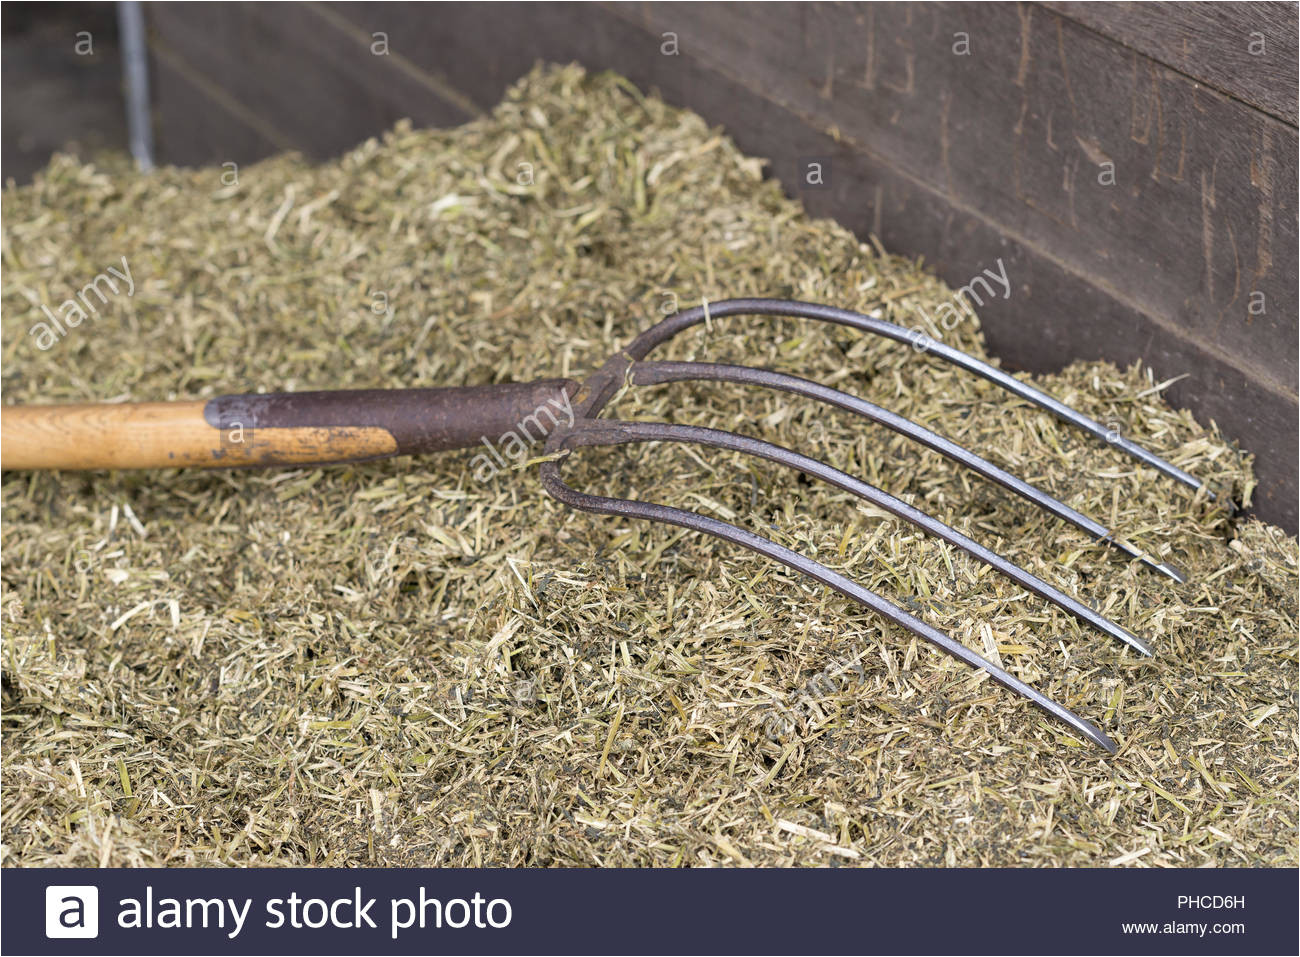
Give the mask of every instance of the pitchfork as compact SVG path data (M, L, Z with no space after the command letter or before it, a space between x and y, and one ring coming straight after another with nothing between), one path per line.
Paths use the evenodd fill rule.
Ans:
M599 418L620 389L699 379L759 386L805 396L857 414L924 445L1080 529L1101 543L1181 583L1182 573L1117 537L1109 528L940 434L853 395L792 375L745 366L700 362L646 361L652 349L703 320L743 314L808 319L842 325L904 343L982 377L1096 437L1188 487L1214 495L1192 475L1047 394L959 350L874 316L817 304L769 299L734 299L681 311L655 324L581 383L566 379L468 387L230 395L193 402L6 407L0 429L0 465L5 469L76 469L313 466L468 448L511 430L526 418L537 426L524 435L546 441L540 473L544 489L557 500L581 510L662 522L709 534L775 560L843 594L1013 690L1113 754L1117 745L1101 730L967 647L872 591L813 559L743 528L703 514L646 501L597 496L569 487L560 476L563 462L577 448L647 442L677 442L726 449L773 461L845 490L959 548L1088 625L1150 656L1149 643L1080 601L921 510L822 461L755 438L704 427ZM537 414L543 408L571 410L570 422Z

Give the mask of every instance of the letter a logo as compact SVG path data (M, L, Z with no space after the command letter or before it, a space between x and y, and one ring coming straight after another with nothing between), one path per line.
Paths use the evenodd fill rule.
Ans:
M98 934L98 887L89 885L54 885L46 887L46 938L96 938Z

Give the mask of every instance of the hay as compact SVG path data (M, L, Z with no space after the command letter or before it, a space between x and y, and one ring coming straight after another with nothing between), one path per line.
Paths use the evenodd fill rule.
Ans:
M833 594L762 560L683 531L573 513L544 497L532 467L474 483L467 453L321 470L221 473L10 474L3 479L4 864L13 865L1295 865L1297 541L1255 520L1238 520L989 385L896 345L802 322L725 320L673 344L663 356L710 356L794 371L860 394L959 440L1187 569L1191 584L1179 587L1093 547L1082 534L893 434L792 397L702 383L631 391L619 414L735 428L810 452L916 503L1155 640L1160 657L1146 662L947 547L837 492L738 457L659 446L586 453L567 473L592 490L648 496L752 525L864 581L1103 726L1123 747L1109 760L1024 702ZM96 167L57 157L31 186L4 190L3 381L7 401L148 400L259 390L474 383L583 373L668 308L747 294L873 307L909 326L952 296L924 269L806 215L720 132L613 77L567 68L534 71L490 117L451 131L397 129L322 167L286 155L240 170L232 187L217 168L133 174L120 159ZM1150 370L1083 362L1039 381L1052 393L1241 497L1253 487L1250 462L1211 428L1165 405ZM42 302L55 305L125 255L137 287L44 352L28 333ZM973 318L944 333L945 341L984 354Z

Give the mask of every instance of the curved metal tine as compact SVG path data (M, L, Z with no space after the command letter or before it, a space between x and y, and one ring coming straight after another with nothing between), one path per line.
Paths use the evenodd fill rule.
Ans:
M754 298L725 300L685 310L667 318L636 338L625 351L635 359L643 359L657 345L707 318L744 314L802 318L839 324L908 344L976 374L1075 426L1088 432L1192 489L1203 490L1212 501L1216 496L1202 481L1155 454L1045 393L988 364L916 331L903 328L877 317L814 303L771 299Z
M654 385L687 380L722 381L764 387L805 396L859 415L913 440L970 469L1095 537L1101 543L1111 546L1180 583L1186 583L1186 576L1171 564L1161 563L1133 545L1117 538L1111 530L1027 482L1022 480L953 441L902 416L853 395L800 377L753 367L703 362L643 361L632 366L632 382L637 385Z
M928 514L873 486L818 460L767 442L729 432L694 426L615 420L585 420L575 427L572 441L583 443L583 437L593 438L594 444L611 445L653 441L666 441L703 445L736 451L791 467L849 492L965 551L1027 589L1068 612L1081 621L1125 643L1147 656L1153 656L1153 650L1144 640L1091 608Z
M829 587L884 617L955 658L990 675L993 680L1030 701L1111 754L1117 751L1117 745L1100 729L970 649L849 578L795 551L740 527L690 511L650 502L593 495L574 489L561 480L557 461L547 461L540 467L543 485L551 496L572 507L587 512L629 517L673 525L708 534L774 560ZM568 448L572 444L595 445L604 444L589 434L571 433L562 442Z

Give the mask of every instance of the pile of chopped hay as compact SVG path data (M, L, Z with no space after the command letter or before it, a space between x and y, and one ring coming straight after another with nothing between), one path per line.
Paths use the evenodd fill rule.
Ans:
M586 452L566 473L591 490L653 498L747 524L825 561L922 615L1103 727L1122 745L1110 759L1022 700L829 591L752 555L681 530L573 513L544 496L533 466L474 483L467 453L311 471L5 474L3 482L3 859L6 865L820 865L1296 865L1297 542L1278 529L1225 512L985 382L899 345L801 321L727 319L682 337L662 354L746 361L834 383L955 438L1185 568L1191 583L1180 587L1092 545L1082 533L892 433L800 399L727 385L685 384L629 392L618 413L738 429L822 457L939 516L1156 642L1159 657L1145 661L955 551L844 495L760 462L672 445ZM584 373L672 306L753 294L877 308L907 326L952 297L937 278L825 221L812 221L719 131L612 76L542 68L519 83L492 116L452 131L399 128L322 167L286 155L246 168L132 172L121 160L96 168L58 157L31 186L4 190L3 381L7 402L158 400L260 390L479 383ZM1250 494L1251 463L1216 432L1164 404L1149 370L1083 362L1039 381L1050 392L1238 496ZM136 286L44 352L28 331L38 318L125 256ZM946 342L983 356L982 336L973 318L942 334Z

